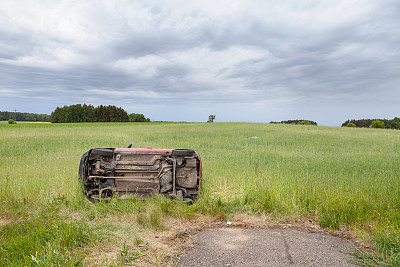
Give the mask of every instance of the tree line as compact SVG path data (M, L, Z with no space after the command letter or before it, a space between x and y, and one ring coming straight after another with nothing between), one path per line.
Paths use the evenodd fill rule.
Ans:
M71 106L58 107L51 113L50 120L53 123L62 123L85 122L109 122L150 121L150 120L145 118L144 114L139 114L133 113L129 115L123 108L112 105L106 106L100 105L96 107L92 105L81 104L69 105Z
M11 119L15 121L30 121L45 122L49 122L50 120L50 115L44 114L28 113L14 112L0 111L0 121L7 121Z
M150 119L145 117L143 114L136 113L132 113L127 117L129 117L129 121L132 122L150 122Z
M354 119L345 121L341 126L344 127L352 127L369 128L375 126L376 122L379 121L381 126L382 127L373 127L376 128L399 129L400 129L400 118L396 117L395 118L390 120L386 119L364 119L356 120Z
M293 124L302 125L313 125L317 126L317 123L315 121L307 120L288 120L279 122L272 121L269 123L276 124L290 124L295 125Z

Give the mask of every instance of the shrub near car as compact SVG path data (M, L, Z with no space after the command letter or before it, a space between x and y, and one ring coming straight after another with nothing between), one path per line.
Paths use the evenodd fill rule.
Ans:
M94 201L102 199L110 199L113 195L120 198L133 197L140 197L144 199L157 194L161 194L176 199L180 199L187 203L191 203L197 200L202 177L201 160L199 155L196 151L189 149L164 149L130 148L93 148L83 154L80 162L79 171L79 178L83 185L84 191L89 200Z

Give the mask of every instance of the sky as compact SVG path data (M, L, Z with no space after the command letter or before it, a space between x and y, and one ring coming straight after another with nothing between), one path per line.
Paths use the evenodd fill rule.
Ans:
M217 0L187 1L136 1L130 0L110 1L17 0L13 1L0 1L0 110L50 114L57 106L77 104L112 105L124 108L128 113L142 113L154 121L207 121L209 114L216 114L216 121L268 122L295 119L315 120L319 125L338 126L347 119L400 117L400 1L378 0L274 1Z

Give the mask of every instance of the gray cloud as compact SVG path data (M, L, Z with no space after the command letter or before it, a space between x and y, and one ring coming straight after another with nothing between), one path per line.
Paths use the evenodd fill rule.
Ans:
M247 116L253 121L267 121L308 116L322 124L338 125L346 114L337 117L337 107L351 115L362 117L371 112L371 105L380 105L374 109L376 116L398 116L400 74L400 36L399 3L395 1L323 1L290 2L271 1L265 3L254 1L245 2L192 3L182 2L147 4L126 2L122 4L93 1L78 3L67 1L43 4L23 2L0 3L0 82L1 110L17 109L28 112L50 113L56 106L77 103L110 104L122 106L130 112L147 112L158 120L200 120L210 112L222 114L216 118L227 121L242 120ZM180 111L166 113L164 109L176 106L186 110L184 116Z

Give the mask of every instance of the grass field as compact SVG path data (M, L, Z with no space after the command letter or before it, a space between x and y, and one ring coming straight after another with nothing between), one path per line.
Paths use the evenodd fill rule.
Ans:
M118 265L140 259L144 253L143 231L165 231L167 227L163 222L168 218L191 220L204 216L210 216L217 219L227 219L235 213L249 213L259 216L289 220L296 218L309 218L319 223L322 227L334 229L349 228L374 246L376 253L362 255L363 264L385 264L394 266L400 263L400 131L391 130L267 124L232 123L92 123L88 124L30 124L0 125L0 265L8 266L23 265L92 265L93 252L104 244L120 247L119 258L103 262L109 265ZM127 147L131 142L134 147L171 148L191 148L199 152L203 161L203 185L201 198L195 205L189 206L162 198L156 198L144 202L136 200L116 201L94 204L88 203L81 193L77 177L80 156L91 147ZM148 264L162 264L163 260L155 252ZM134 240L133 244L127 245L128 240ZM247 139L254 136L259 139Z

